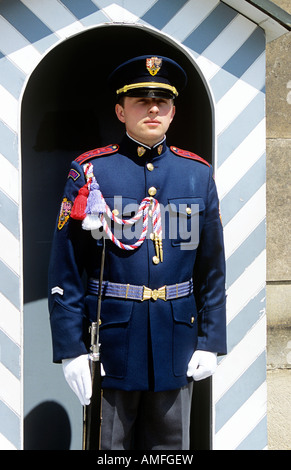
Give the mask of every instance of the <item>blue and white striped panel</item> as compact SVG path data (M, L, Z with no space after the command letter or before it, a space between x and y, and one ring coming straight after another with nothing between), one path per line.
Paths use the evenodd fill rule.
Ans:
M1 240L0 255L0 449L21 448L22 391L21 362L22 295L21 220L21 177L19 113L23 88L30 74L48 51L62 41L89 28L105 23L138 23L160 31L183 47L186 53L191 55L204 75L214 100L216 116L216 154L215 169L224 226L227 259L228 327L228 355L221 360L213 382L214 433L213 437L214 449L263 449L267 446L266 421L265 331L266 327L265 304L265 117L264 112L265 40L263 31L235 10L216 0L145 0L141 3L134 0L18 0L1 0L0 7L0 232Z

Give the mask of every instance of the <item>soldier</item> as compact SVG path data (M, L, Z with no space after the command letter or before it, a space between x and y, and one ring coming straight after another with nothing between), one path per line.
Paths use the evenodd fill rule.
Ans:
M222 225L212 167L198 155L166 145L166 134L175 114L175 99L185 86L187 78L183 68L167 57L143 56L128 61L117 68L108 79L117 97L116 116L125 126L126 133L119 145L111 145L84 153L71 163L53 243L49 273L49 305L53 344L53 361L62 364L66 379L84 406L91 401L91 381L88 363L87 324L95 318L96 312L102 233L107 235L100 328L101 360L103 367L103 390L102 449L179 449L189 449L190 410L193 380L200 380L214 374L218 354L226 354L225 267ZM87 276L87 286L82 281L83 271Z

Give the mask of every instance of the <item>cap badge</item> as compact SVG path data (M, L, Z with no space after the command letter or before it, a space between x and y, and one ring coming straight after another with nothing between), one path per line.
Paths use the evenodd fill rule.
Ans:
M162 59L161 59L157 57L153 57L151 58L147 58L146 61L146 67L149 73L153 76L154 76L157 74L161 67L162 63Z

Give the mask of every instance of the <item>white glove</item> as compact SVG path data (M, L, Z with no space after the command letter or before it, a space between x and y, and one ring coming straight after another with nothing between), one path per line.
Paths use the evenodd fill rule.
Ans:
M89 364L89 355L85 354L73 359L66 359L62 360L63 372L66 380L71 388L75 393L79 399L82 405L89 405L92 394L92 385L91 374ZM101 372L101 376L105 376L105 372L102 363L100 367Z
M88 355L87 354L71 359L66 359L62 361L63 371L66 380L71 388L79 399L82 405L89 405L92 393L92 386Z
M204 379L214 374L217 366L217 353L210 352L201 350L196 350L193 355L188 365L187 374L188 377L193 377L194 380L197 381Z

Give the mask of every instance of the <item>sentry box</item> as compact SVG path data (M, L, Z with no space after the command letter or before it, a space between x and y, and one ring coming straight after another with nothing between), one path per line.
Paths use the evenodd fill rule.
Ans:
M104 91L104 81L113 63L120 63L130 57L151 51L176 59L186 69L189 79L186 92L180 100L174 127L168 135L168 143L195 152L212 163L219 192L227 258L227 291L228 355L222 358L214 378L195 384L191 433L191 449L265 449L267 444L266 405L266 325L265 302L266 255L265 232L265 44L290 31L290 22L285 13L269 1L227 0L156 0L134 1L86 0L78 2L71 0L2 0L0 6L0 349L0 449L81 449L82 411L78 401L65 383L61 368L52 364L51 342L47 305L47 270L53 227L70 161L83 151L112 143L120 131L107 103L110 98Z

